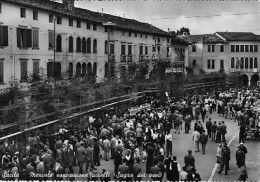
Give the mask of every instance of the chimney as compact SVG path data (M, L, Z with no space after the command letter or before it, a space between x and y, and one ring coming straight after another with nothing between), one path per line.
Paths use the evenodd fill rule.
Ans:
M103 16L103 9L102 7L102 11L101 15Z
M62 0L63 3L67 9L72 10L73 10L74 6L75 0Z

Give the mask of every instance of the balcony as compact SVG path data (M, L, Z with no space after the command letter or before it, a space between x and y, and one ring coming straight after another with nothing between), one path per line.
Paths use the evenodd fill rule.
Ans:
M115 55L110 54L109 57L108 62L111 63L115 63Z
M128 55L128 60L126 61L130 62L133 62L133 55Z
M145 56L141 55L139 57L139 62L144 62L144 57Z
M259 69L257 68L231 68L228 70L232 73L240 72L241 73L258 73L259 71Z
M126 62L126 55L121 55L120 60L120 62Z

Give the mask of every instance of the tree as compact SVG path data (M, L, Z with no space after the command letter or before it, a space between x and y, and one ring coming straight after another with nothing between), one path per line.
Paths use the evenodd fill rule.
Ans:
M176 33L178 35L190 35L190 31L189 28L182 27L179 31L178 29Z

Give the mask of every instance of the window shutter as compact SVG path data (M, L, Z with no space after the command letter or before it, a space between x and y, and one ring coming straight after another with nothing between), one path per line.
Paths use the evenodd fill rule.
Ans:
M3 46L8 46L8 26L3 26Z
M28 35L26 35L27 37L26 41L27 39L27 47L32 47L32 30L31 29L27 29L26 34Z
M19 47L21 47L21 29L19 28L17 28L17 47L21 48Z
M4 82L4 62L2 61L0 61L0 83Z

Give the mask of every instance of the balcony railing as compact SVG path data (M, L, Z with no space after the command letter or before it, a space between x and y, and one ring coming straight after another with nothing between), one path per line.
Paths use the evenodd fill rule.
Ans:
M128 55L128 62L133 62L133 56L132 55Z
M144 57L145 56L141 55L139 57L139 62L144 62Z
M259 69L257 68L230 68L229 71L235 73L233 72L247 73L255 73L259 72Z
M115 63L115 55L111 55L113 54L109 55L109 59L108 62L111 63Z
M121 55L120 61L122 62L126 62L126 55Z

